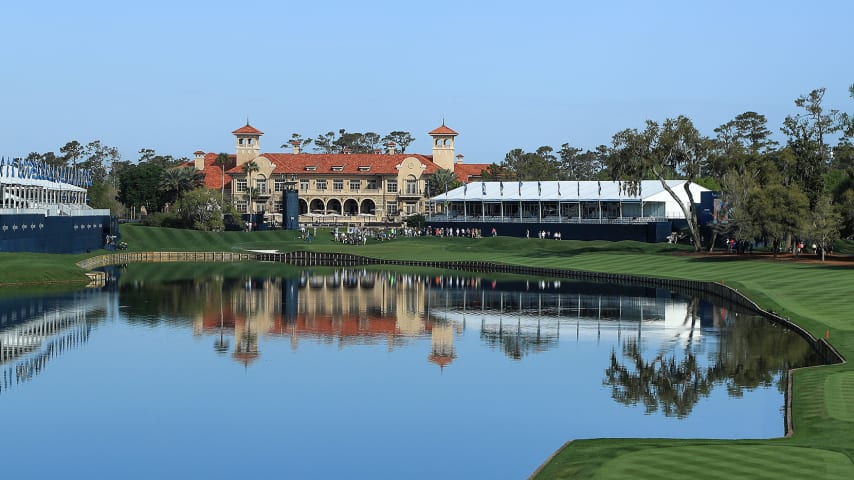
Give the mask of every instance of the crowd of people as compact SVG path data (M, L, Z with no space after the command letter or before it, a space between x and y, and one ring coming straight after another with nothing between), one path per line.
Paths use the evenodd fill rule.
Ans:
M453 237L476 238L481 238L481 229L473 228L453 228L437 227L433 228L427 227L427 235L431 235L438 237Z

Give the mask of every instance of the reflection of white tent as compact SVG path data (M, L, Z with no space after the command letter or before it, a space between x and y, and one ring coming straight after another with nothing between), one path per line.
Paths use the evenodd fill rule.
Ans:
M684 300L657 301L643 297L619 297L616 303L606 301L607 297L599 298L588 296L585 303L586 307L579 311L578 304L574 304L569 296L563 311L556 316L553 303L550 310L538 313L535 309L501 311L495 308L467 310L456 307L443 307L440 300L429 311L434 318L460 323L474 320L488 330L511 329L526 332L540 332L544 334L558 334L557 328L567 328L574 332L578 328L582 336L598 336L603 332L634 331L648 338L655 338L685 346L700 342L703 336L699 318L695 325L685 319L690 318L690 304ZM532 294L506 294L506 304L515 306L523 296L530 300ZM609 307L604 315L588 306L602 305L603 300ZM616 309L622 315L617 319L608 315Z

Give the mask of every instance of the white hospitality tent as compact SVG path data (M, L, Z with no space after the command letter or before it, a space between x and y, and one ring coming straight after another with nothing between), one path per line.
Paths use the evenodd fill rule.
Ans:
M637 191L630 193L626 183L615 181L488 181L470 183L431 198L436 213L431 220L460 221L475 221L479 220L517 222L595 222L650 221L658 219L684 219L684 214L678 203L658 180L643 180L638 185ZM688 204L688 196L684 187L686 180L667 180L666 184L684 204ZM692 182L689 186L694 202L700 203L701 193L709 190Z

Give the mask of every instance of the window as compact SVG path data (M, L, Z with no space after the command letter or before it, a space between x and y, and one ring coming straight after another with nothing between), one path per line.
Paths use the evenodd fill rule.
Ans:
M315 171L317 170L317 166L316 165L314 166L306 166L304 167L305 171Z
M248 213L248 200L242 200L238 199L235 204L237 210L241 213Z
M398 189L397 179L388 179L386 183L388 193L397 193Z
M273 211L276 212L282 212L283 210L283 201L281 200L275 200L273 204Z
M255 180L255 187L257 191L258 194L265 194L268 192L267 185L267 179L265 178L259 178Z
M388 203L387 201L387 214L390 216L399 214L398 213L398 206L397 202L393 201L389 201Z
M235 186L236 192L240 193L248 191L247 190L247 180L245 179L237 179L235 182Z
M349 183L349 189L352 191L356 191L360 190L361 185L361 181L359 180L350 180Z
M377 190L377 180L375 179L368 179L366 182L366 189L371 190Z
M410 215L416 213L416 204L414 203L406 203L405 205L405 209L406 213Z
M344 183L342 179L334 179L333 182L333 191L342 191Z
M315 188L318 190L325 191L327 188L327 180L323 179L323 180L318 179L315 183Z
M417 180L411 176L406 179L405 184L405 193L408 195L413 195L417 194Z
M359 171L364 172L370 171L370 166L359 166L358 169Z
M305 179L301 179L300 182L300 189L301 191L305 191L309 190L309 180Z
M285 184L286 182L284 178L276 178L274 181L274 191L277 192L281 192L285 190Z
M343 171L343 166L339 165L338 165L330 167L332 168L330 169L335 172L339 172Z

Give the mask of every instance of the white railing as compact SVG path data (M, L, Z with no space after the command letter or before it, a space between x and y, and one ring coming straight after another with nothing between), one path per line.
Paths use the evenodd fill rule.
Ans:
M426 222L443 222L506 223L550 223L573 224L643 224L654 222L669 221L664 217L634 217L612 218L587 218L567 217L547 216L540 219L533 216L524 216L520 218L519 216L504 216L454 215L434 215L426 217Z

